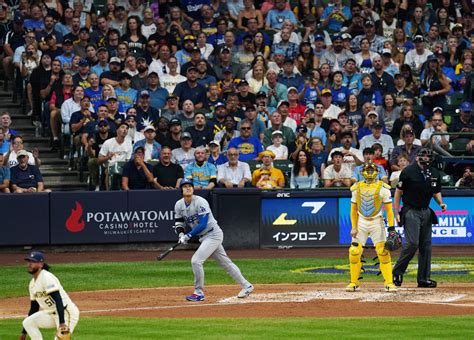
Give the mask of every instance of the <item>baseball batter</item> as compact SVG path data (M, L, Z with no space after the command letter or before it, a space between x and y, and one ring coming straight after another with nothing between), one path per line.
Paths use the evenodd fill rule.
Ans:
M384 287L387 292L393 292L397 290L392 281L392 268L390 252L385 247L386 234L383 221L382 206L385 206L389 230L394 230L394 217L392 209L392 204L390 186L377 179L378 169L374 163L366 163L361 170L364 180L356 183L351 187L352 194L351 203L351 221L352 227L351 231L352 241L349 251L350 273L351 281L345 290L351 292L359 290L362 265L361 260L363 249L369 236L375 246L379 262L380 270L384 279Z
M193 256L191 262L194 275L194 293L185 299L189 301L202 301L205 299L204 292L204 276L203 263L211 256L215 259L220 266L225 269L230 276L241 286L241 290L238 295L238 298L245 298L253 292L254 288L252 284L243 277L240 270L231 260L227 255L222 245L223 239L223 232L214 218L208 203L204 198L194 195L194 189L193 182L188 179L182 179L179 185L182 191L183 198L176 202L175 207L175 231L179 236L180 243L186 244L192 236L198 236L201 244Z
M70 336L79 321L79 310L66 293L57 277L49 271L49 267L45 262L44 254L38 251L33 251L25 259L27 262L28 271L33 277L29 285L29 291L31 303L28 316L23 322L23 330L20 339L26 339L27 333L32 340L43 339L40 328L57 328L56 338L61 339L70 339Z

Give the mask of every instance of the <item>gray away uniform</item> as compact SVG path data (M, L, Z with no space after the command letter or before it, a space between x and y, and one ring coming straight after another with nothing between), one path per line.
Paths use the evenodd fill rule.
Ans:
M240 270L231 260L226 253L222 245L223 239L223 232L214 218L208 202L203 198L199 196L193 195L192 201L190 205L185 204L184 197L175 203L175 219L183 218L186 226L192 228L196 227L203 218L207 215L208 221L204 229L200 232L197 235L201 244L191 259L194 276L194 285L195 289L194 293L200 295L204 295L203 289L204 285L204 276L203 263L211 256L244 290L251 285L243 276Z

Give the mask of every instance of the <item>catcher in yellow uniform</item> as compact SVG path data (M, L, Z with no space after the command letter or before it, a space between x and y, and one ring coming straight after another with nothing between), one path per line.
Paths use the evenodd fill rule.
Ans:
M378 170L374 163L366 163L361 170L364 180L356 183L351 187L352 196L351 201L351 221L352 227L351 231L352 241L349 251L350 273L351 280L350 284L346 287L346 291L358 291L360 285L359 278L361 273L362 265L361 258L366 241L370 237L375 246L376 251L380 264L380 270L384 279L384 287L387 292L393 292L397 290L393 283L392 276L392 266L390 253L385 247L386 234L383 221L382 206L385 206L389 230L394 229L394 217L392 209L392 204L390 186L377 179L376 181Z

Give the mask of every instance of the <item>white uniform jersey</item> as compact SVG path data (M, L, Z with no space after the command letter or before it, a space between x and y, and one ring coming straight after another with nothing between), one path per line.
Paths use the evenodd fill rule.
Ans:
M37 302L39 305L41 310L52 311L52 312L56 311L55 301L51 298L50 294L56 291L59 291L64 307L72 304L72 302L67 293L66 293L57 277L53 274L46 270L42 270L35 281L34 277L30 282L29 287L30 299Z
M212 230L220 229L213 215L208 202L203 198L199 196L193 195L192 199L191 204L187 205L183 198L176 202L175 207L175 219L183 218L186 226L193 228L199 223L199 219L208 213L208 221L207 225L202 232L197 235L201 236L207 233Z

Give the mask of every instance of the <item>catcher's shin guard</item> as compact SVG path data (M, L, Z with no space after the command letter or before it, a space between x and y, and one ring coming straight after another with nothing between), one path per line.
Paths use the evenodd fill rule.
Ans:
M350 273L351 283L358 285L360 284L359 280L361 272L362 266L361 258L363 250L363 248L361 244L357 242L352 242L351 246L349 249L349 253Z
M376 251L379 261L379 267L381 272L384 279L384 283L385 285L389 284L393 284L392 265L390 252L384 248L385 244L385 242L380 242L375 245Z

